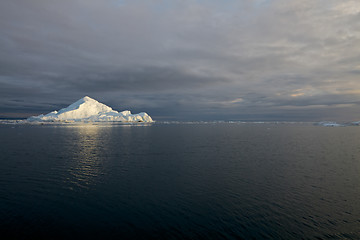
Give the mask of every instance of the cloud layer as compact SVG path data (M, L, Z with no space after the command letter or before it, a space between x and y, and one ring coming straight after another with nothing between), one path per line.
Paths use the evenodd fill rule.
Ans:
M202 120L315 120L329 119L344 120L360 119L360 5L357 1L313 0L294 1L278 0L261 0L223 1L177 0L171 1L141 0L65 0L61 1L21 0L2 0L0 6L0 117L45 112L63 107L86 95L90 96L109 105L118 110L146 111L157 119Z

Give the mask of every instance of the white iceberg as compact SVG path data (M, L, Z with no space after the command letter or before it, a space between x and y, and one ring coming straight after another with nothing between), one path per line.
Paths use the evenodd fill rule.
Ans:
M316 125L328 127L338 127L347 126L344 124L340 124L335 122L323 121L324 122L319 122L314 125Z
M114 110L110 107L105 105L87 96L85 96L67 107L60 110L51 112L45 115L33 116L27 119L28 121L33 122L58 122L56 121L65 122L79 122L83 121L98 122L153 122L152 118L148 114L143 112L136 114L131 114L131 112L127 110L127 111L118 112Z

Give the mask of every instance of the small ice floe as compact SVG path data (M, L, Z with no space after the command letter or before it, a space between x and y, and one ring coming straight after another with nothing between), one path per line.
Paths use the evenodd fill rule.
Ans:
M344 124L337 123L335 122L327 121L323 121L321 122L316 123L314 124L318 126L333 127L338 127L347 126Z
M351 125L358 126L360 125L360 121L355 121L357 122L351 122Z

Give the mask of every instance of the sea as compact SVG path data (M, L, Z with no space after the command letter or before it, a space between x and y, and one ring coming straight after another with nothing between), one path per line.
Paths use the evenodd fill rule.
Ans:
M47 124L43 125L25 124L0 124L0 239L360 239L360 126L339 127L316 126L310 123L270 123L204 122L178 123L165 122L150 124Z

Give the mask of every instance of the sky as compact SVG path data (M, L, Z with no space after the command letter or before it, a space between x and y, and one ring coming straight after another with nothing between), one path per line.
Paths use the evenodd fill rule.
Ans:
M360 120L360 1L354 0L142 0L0 0L0 118L25 117L60 109L87 95L119 111L130 110L134 113L145 111L156 120L229 120L252 121L319 121L326 120L347 121Z

